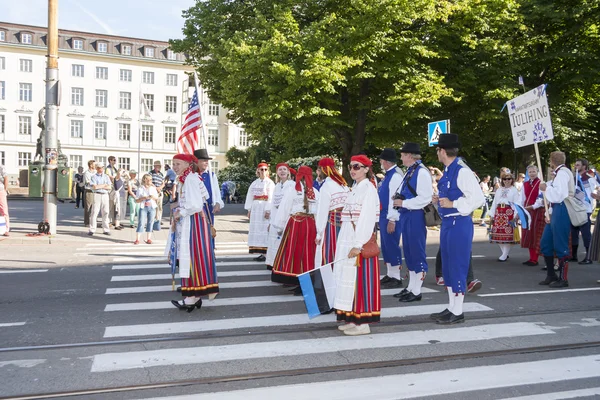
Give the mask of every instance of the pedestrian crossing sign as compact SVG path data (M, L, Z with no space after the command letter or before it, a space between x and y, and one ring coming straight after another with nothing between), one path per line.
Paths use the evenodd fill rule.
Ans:
M444 134L449 133L450 129L450 120L443 120L441 121L432 122L428 124L428 143L430 148L438 144L440 134Z

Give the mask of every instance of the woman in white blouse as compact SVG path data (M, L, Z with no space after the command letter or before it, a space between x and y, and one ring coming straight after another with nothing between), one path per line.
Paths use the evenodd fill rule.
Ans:
M501 254L497 261L501 262L505 262L509 257L511 245L517 243L521 243L516 225L518 218L515 208L511 203L516 204L521 204L521 197L514 184L514 177L511 172L501 174L501 185L495 194L494 199L489 215L492 220L490 242L498 244L501 250Z
M272 202L272 198L275 186L275 184L269 177L269 165L265 162L258 163L257 172L258 177L250 186L246 195L245 208L248 212L248 217L250 221L249 227L248 244L250 254L260 254L254 261L266 261L266 255L269 244L269 234L268 229L270 221L267 211L267 204Z
M135 245L139 244L141 233L144 232L144 224L147 235L146 244L152 244L151 236L153 224L157 206L158 194L156 187L152 184L152 176L149 174L145 174L142 179L142 184L138 189L136 203L140 204L138 215L138 225L136 233L136 239L134 242Z

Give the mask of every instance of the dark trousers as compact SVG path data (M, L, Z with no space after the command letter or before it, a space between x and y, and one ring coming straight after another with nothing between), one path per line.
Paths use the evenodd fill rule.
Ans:
M591 213L588 213L588 221L584 225L577 227L571 226L571 246L579 246L579 232L581 232L584 246L587 250L590 246L592 234L591 233ZM577 256L573 255L575 257Z
M83 207L85 208L85 203L86 205L84 193L84 188L77 186L76 187L76 207L78 207L80 206L80 202L82 202Z
M87 228L90 224L90 217L92 212L92 208L94 203L94 193L90 190L85 190L84 195L84 224Z
M441 248L437 251L436 258L436 274L435 272L436 277L443 277L442 270ZM467 276L467 284L473 281L474 277L472 265L472 252L471 252L469 260L469 266Z

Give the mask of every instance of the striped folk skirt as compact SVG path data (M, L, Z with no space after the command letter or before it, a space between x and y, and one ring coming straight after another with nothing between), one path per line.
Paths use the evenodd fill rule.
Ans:
M190 267L190 277L181 279L182 295L194 297L206 295L219 292L216 266L216 262L212 237L210 227L206 219L202 217L202 213L196 213L190 217L190 258L191 262ZM180 239L185 241L185 238Z
M311 214L295 214L290 217L285 228L278 251L273 264L273 268L271 278L273 282L285 284L295 285L299 284L297 276L303 273L314 269L314 265L316 248L316 228L314 216Z
M335 255L337 244L337 238L339 234L341 226L341 209L337 210L333 210L329 211L328 220L323 234L321 251L322 251L322 265L332 263L335 259Z
M544 214L546 209L542 208L538 208L530 212L531 218L531 225L529 229L522 229L521 247L535 250L537 254L541 254L540 244L542 235L546 224Z
M520 243L515 237L515 230L519 228L514 228L512 224L514 217L514 210L507 204L501 204L497 206L493 220L493 224L491 229L490 242L496 243L509 244Z
M337 320L339 322L354 323L358 325L379 322L381 313L381 297L380 288L379 261L378 257L365 259L360 255L356 258L358 266L356 267L357 275L352 311L336 310Z

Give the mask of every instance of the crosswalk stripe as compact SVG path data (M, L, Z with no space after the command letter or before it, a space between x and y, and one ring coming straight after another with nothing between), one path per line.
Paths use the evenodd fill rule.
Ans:
M26 322L14 322L10 323L0 323L0 327L5 327L18 326L22 326L26 324Z
M481 294L477 297L492 297L509 296L519 295L542 294L558 294L566 292L577 292L592 291L596 291L600 290L600 287L595 287L591 288L581 288L571 289L551 290L533 291L513 292L499 293Z
M514 397L504 398L501 400L559 400L586 397L597 395L600 395L600 387L584 389L568 391L547 393L534 395Z
M159 274L137 275L129 275L113 276L110 280L114 282L121 281L155 280L159 280L172 279L172 275L170 274ZM218 277L252 276L270 276L272 271L264 270L243 270L241 271L224 271L218 272ZM175 278L178 279L180 274L175 274Z
M336 318L333 314L319 316L309 320L306 313L299 314L259 317L240 318L217 320L148 324L117 326L105 327L104 338L119 337L148 336L153 335L210 331L257 327L285 326L311 324L334 323ZM390 318L420 315L425 315L436 312L440 312L444 305L437 304L417 306L400 306L382 309L381 318ZM493 311L489 307L476 303L465 303L464 312Z
M0 270L0 274L9 274L28 273L35 273L48 272L48 269L42 269L38 270Z
M385 400L424 397L429 398L442 394L459 393L476 390L480 391L501 388L600 377L600 363L598 355L593 355L526 362L472 367L394 375L290 385L285 385L220 392L202 393L154 398L148 400L219 400L275 399L282 398L289 400L321 399L334 400L357 400L367 398Z
M159 286L143 286L135 287L113 288L107 288L105 294L124 294L143 293L164 292L168 292L172 291L172 285L163 285ZM277 284L267 280L263 281L234 282L219 283L219 287L223 289L236 288L244 288L259 287L276 286Z
M208 363L261 358L284 357L338 352L421 345L426 345L434 341L441 343L451 343L550 334L555 332L530 322L515 322L517 323L496 324L448 329L439 329L373 334L367 340L359 337L338 336L312 339L247 343L230 345L195 347L182 349L168 349L94 355L91 372L106 372L149 367Z
M131 270L154 269L168 269L171 267L167 264L147 264L123 265L116 265L112 266L112 270ZM228 266L265 266L264 262L246 261L241 261L239 262L235 261L233 262L217 262L217 267Z
M296 302L305 300L301 296L283 295L272 295L270 296L255 296L232 298L218 298L214 300L203 302L202 308L211 307L241 305L278 303L283 302ZM145 310L168 309L173 309L174 306L168 301L159 301L157 302L114 303L106 305L104 312L121 311L136 311ZM381 296L392 295L398 292L398 289L386 289L381 291ZM438 291L423 287L422 290L423 293L433 293Z

